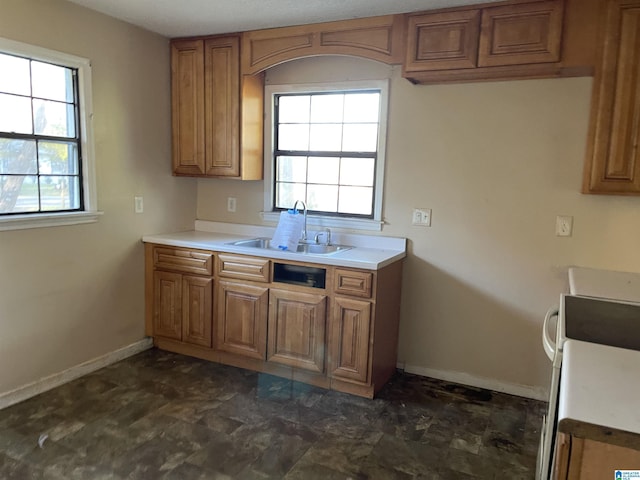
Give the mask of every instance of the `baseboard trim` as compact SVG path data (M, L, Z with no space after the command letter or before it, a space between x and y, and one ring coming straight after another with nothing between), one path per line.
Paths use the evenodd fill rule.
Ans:
M119 361L151 348L154 341L150 338L146 338L114 351L72 367L61 372L56 373L33 382L4 393L0 393L0 410L54 388Z
M474 387L486 389L502 393L543 401L548 401L548 395L546 390L540 387L529 386L504 382L498 380L474 375L462 372L448 371L429 368L398 363L397 368L409 373Z

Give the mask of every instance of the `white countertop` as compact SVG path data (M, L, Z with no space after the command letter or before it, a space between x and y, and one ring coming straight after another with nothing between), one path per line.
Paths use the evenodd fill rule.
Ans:
M582 437L640 449L640 352L632 350L567 339L564 348L558 414L559 430Z
M601 298L626 302L633 302L640 303L640 273L613 271L581 267L571 267L569 270L569 279L570 293L574 295L587 296L597 298Z
M229 245L229 243L239 240L260 237L270 237L273 231L271 227L254 226L198 221L196 225L197 230L143 236L143 242L174 246L248 255L278 259L373 270L377 270L406 256L406 239L401 238L366 235L343 234L338 232L332 232L333 244L354 246L354 248L328 255L302 254L271 249L262 249Z

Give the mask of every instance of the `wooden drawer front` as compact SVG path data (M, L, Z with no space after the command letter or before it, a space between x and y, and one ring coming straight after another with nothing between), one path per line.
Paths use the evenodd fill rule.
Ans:
M371 298L372 292L372 284L373 274L370 272L350 271L352 270L335 269L335 283L334 288L335 292L341 294L366 298Z
M269 270L270 260L267 259L220 254L218 257L217 270L217 274L222 277L248 280L262 282L269 282L270 275Z
M478 63L479 67L555 62L560 61L560 46L562 34L563 5L562 0L555 0L487 8L483 10Z
M155 269L169 270L187 273L211 276L213 271L213 254L199 251L192 251L183 249L159 247L154 247L153 262Z

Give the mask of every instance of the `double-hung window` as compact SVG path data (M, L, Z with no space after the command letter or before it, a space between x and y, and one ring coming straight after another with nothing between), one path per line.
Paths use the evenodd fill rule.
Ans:
M309 214L316 217L316 224L357 227L363 225L369 229L379 229L381 222L382 191L384 167L384 143L386 120L386 82L369 82L357 86L346 84L326 86L273 86L267 88L267 110L271 110L271 144L267 168L269 196L265 210L275 212L292 208L297 200L304 200Z
M0 228L24 228L36 226L94 221L95 207L95 195L88 115L90 68L88 60L7 40L0 39Z

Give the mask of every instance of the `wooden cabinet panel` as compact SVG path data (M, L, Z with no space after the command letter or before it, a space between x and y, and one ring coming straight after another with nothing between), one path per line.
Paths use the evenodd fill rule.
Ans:
M153 254L153 264L154 268L169 270L186 273L205 275L212 275L214 259L213 254L209 253L183 249L172 247L154 247Z
M559 432L556 443L556 457L555 462L556 466L552 479L557 480L600 480L614 477L614 472L618 470L637 470L640 463L640 451L635 449L625 447L577 437Z
M325 372L325 337L326 315L326 297L322 295L286 291L271 288L269 298L268 343L267 360L273 362L321 373Z
M554 0L493 7L483 9L479 50L478 66L483 67L555 62L560 61L560 50L562 34L563 4L562 0Z
M213 176L229 176L236 177L240 175L240 158L239 153L240 141L240 42L239 37L225 37L205 40L204 46L204 84L206 139L206 174Z
M263 93L264 75L240 76L240 35L226 35L171 40L172 80L172 119L173 159L174 175L233 178L247 180L260 180L263 176Z
M369 365L371 318L371 303L366 301L336 297L334 303L330 326L330 340L329 345L330 365L330 376L366 383L369 381Z
M594 85L583 192L589 193L631 194L640 195L640 158L638 148L640 133L640 0L615 0L609 2L600 63L596 70Z
M355 296L366 298L371 298L372 294L372 287L373 273L336 268L334 275L334 292L339 294Z
M189 175L205 175L205 147L204 143L205 129L204 106L204 94L203 43L197 40L172 41L171 48L172 104L172 142L173 168L175 173Z
M265 258L240 256L236 255L219 254L217 266L217 274L221 277L240 279L262 282L269 282L270 276L270 260Z
M153 275L154 288L153 307L153 321L154 335L157 335L178 340L182 340L182 275L178 273L159 271L155 271Z
M212 313L213 279L209 278L189 276L183 276L182 283L182 341L207 347L211 347L212 343Z
M408 35L407 40L406 59L404 67L404 72L435 70L474 68L477 64L478 40L480 20L480 10L473 10L439 13L408 15L407 31Z
M267 328L268 302L268 288L257 286L246 285L224 281L220 281L218 285L217 296L216 334L215 349L262 360L266 360Z
M290 60L316 55L352 55L392 64L402 63L402 16L389 15L385 16L341 21L253 31L243 33L242 44L242 74L255 74L268 68Z

